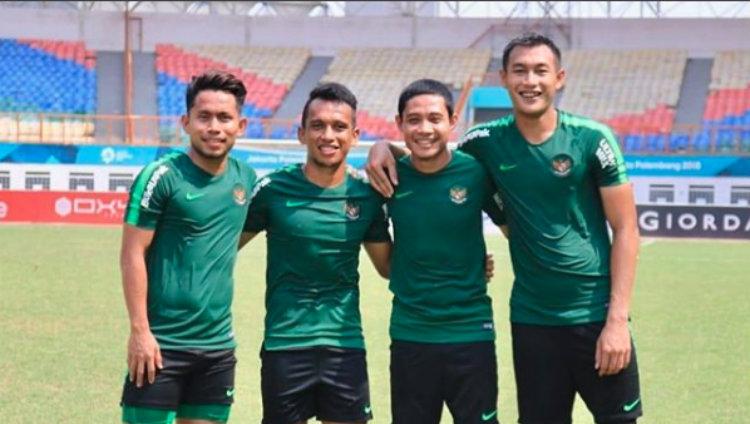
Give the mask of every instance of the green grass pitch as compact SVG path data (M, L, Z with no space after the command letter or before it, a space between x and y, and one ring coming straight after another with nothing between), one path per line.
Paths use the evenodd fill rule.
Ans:
M118 270L119 228L13 225L0 227L0 421L4 423L119 423L119 398L125 370L125 350L128 327ZM634 334L638 351L645 416L642 423L747 423L750 411L750 242L689 241L661 240L642 246L632 312ZM237 395L230 422L258 423L261 415L258 353L262 334L265 239L261 236L249 244L238 256L234 310L236 334L239 342L238 355ZM379 279L363 255L361 297L375 423L389 423L388 323L390 298L386 281ZM509 344L508 301L511 279L507 249L502 238L493 236L487 241L496 258L497 270L490 287L499 334L497 343L500 375L499 415L503 423L516 422L515 396ZM574 411L574 423L593 422L579 400ZM446 414L442 422L452 422Z

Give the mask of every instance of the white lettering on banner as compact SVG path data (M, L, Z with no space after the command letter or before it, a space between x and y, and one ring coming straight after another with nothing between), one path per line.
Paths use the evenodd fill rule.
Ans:
M9 210L7 203L3 202L0 202L0 219L3 219L7 217L8 213L8 208Z
M693 213L687 212L678 214L670 212L661 214L657 211L652 210L648 210L639 214L638 220L639 226L644 232L656 232L660 230L673 230L692 231L698 229L702 231L730 233L741 232L750 232L750 217L745 222L743 217L730 213L717 215L712 213Z
M55 212L60 216L66 216L70 214L72 210L72 204L71 200L66 197L63 197L56 200L55 205Z
M162 175L170 169L165 165L161 165L154 173L151 177L147 184L145 192L141 201L141 206L145 208L149 208L150 199L153 195L153 192L158 182Z
M59 215L63 217L73 214L76 215L107 215L114 216L122 214L126 207L126 201L118 199L104 201L100 199L86 198L73 198L72 200L66 197L61 197L55 201L55 212Z
M715 216L711 215L704 215L703 220L703 228L707 230L717 231L717 228L715 222Z
M655 231L659 230L659 217L657 212L653 211L647 211L640 215L639 220L639 226L643 229L647 231Z
M723 224L725 231L736 231L741 225L740 218L732 214L728 214L724 216Z
M681 214L678 219L678 224L681 229L688 230L693 230L696 226L698 221L695 215L689 214Z
M685 171L700 171L702 168L702 162L694 160L686 160L678 162L655 160L631 160L626 162L626 168L629 170L657 170L678 172Z
M131 159L134 157L126 150L116 150L111 147L106 147L101 152L101 159L103 163L108 164L115 162L122 162L129 159Z

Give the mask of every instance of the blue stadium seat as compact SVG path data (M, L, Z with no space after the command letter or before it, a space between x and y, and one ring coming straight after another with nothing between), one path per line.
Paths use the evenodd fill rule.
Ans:
M717 131L716 150L722 152L731 151L734 147L735 130L729 129L721 129Z
M750 152L750 129L746 130L742 130L740 133L740 150L743 152Z
M669 151L678 152L687 150L689 145L689 135L676 133L670 135Z
M0 39L0 97L5 100L0 106L0 110L15 112L41 112L82 114L96 112L96 71L71 60L61 59L50 53L12 39Z
M630 134L624 137L624 148L625 152L636 152L640 150L640 146L642 142L642 136L638 135Z
M693 143L693 150L699 152L705 152L709 150L710 146L710 132L704 129L693 136L692 145Z
M659 152L664 151L665 144L666 140L666 136L662 134L652 134L647 136L646 150L652 152Z

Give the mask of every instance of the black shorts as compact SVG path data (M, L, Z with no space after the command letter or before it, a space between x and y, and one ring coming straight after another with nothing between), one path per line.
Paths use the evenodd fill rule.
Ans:
M594 368L596 344L604 323L593 323L573 326L549 326L512 324L512 340L519 415L519 423L527 424L548 423L570 423L575 394L579 393L597 423L631 423L642 414L636 353L633 345L630 364L618 374L600 377Z
M263 403L263 424L288 424L300 422L315 417L322 421L347 422L361 422L372 419L365 350L361 349L338 348L322 346L288 350L261 350L261 384Z
M391 399L393 424L439 424L444 401L453 417L453 422L458 424L497 423L497 402L498 390L497 363L494 342L454 343L437 344L400 341L394 340L391 345Z
M121 404L125 406L177 410L179 405L231 405L234 398L234 381L236 360L233 349L213 351L189 350L185 351L161 350L163 369L158 370L153 385L146 382L139 389L126 375Z

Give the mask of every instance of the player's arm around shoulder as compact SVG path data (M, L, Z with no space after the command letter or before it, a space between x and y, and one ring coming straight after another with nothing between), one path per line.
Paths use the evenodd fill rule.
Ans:
M396 167L396 160L410 153L406 148L402 148L384 140L379 140L369 150L365 171L372 186L375 190L385 197L391 197L395 191L394 187L398 185L398 177Z
M605 325L597 343L595 368L599 369L599 375L610 375L618 373L629 364L631 355L631 342L628 324L630 304L634 282L639 243L639 235L633 189L626 177L624 159L620 151L619 146L611 131L607 127L594 147L593 165L596 171L602 205L607 220L612 230L612 244L610 262L611 289L609 306Z
M391 241L381 241L377 242L365 242L363 245L370 259L379 275L385 279L389 279L390 275L390 265L392 249L392 245Z
M240 249L253 239L258 233L266 229L268 222L268 211L266 198L268 187L272 180L272 176L268 175L256 181L252 189L249 199L250 203L240 238L238 248Z

